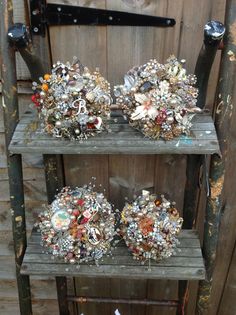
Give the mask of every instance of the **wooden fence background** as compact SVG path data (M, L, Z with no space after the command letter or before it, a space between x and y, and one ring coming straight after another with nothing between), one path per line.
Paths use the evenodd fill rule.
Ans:
M132 66L141 64L154 57L163 63L170 53L187 60L186 68L192 73L203 38L203 27L208 20L213 19L224 21L225 0L79 0L51 0L47 2L80 5L172 17L176 19L176 26L172 28L104 27L77 26L57 27L50 27L50 42L53 61L71 61L73 56L78 56L83 63L92 68L99 67L103 75L114 85L122 82L122 77ZM177 202L178 208L182 211L185 180L186 156L127 156L100 156L64 156L66 183L73 186L87 183L93 175L97 178L97 184L102 184L110 200L121 208L125 197L131 198L134 194L145 188L162 193L168 193L171 198ZM9 197L4 140L4 134L2 112L0 112L0 258L0 315L19 315L11 230L11 213L9 207ZM211 305L208 314L232 315L236 313L234 298L236 293L236 263L235 236L236 212L232 201L224 213L222 219L216 267L214 274ZM92 279L88 281L71 281L71 288L81 293L99 294L115 297L125 297L174 298L177 293L177 283L168 281L135 281L104 280L96 281ZM42 203L46 202L46 193L41 156L28 156L24 155L24 184L26 197L27 221L27 229L30 230ZM58 314L55 283L54 279L38 277L31 279L33 306L34 315ZM30 101L31 86L29 74L21 58L17 56L18 89L21 112L26 109ZM147 307L123 306L119 308L121 315L135 315L174 314L174 310L156 307ZM206 106L211 109L213 104L219 68L220 51L212 69ZM86 315L114 314L115 305L108 306L92 304L79 310ZM195 314L197 283L190 283L190 289L188 314ZM24 22L24 0L14 0L15 22ZM204 217L204 195L200 204L197 220L197 225L201 235ZM227 178L226 187L231 187L235 180L231 176ZM233 170L233 157L228 161L228 169ZM236 127L231 126L231 134L235 135Z

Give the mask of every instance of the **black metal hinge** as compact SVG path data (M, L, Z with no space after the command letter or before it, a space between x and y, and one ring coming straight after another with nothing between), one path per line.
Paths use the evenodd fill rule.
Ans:
M51 26L56 25L108 25L131 26L143 26L166 27L175 26L175 20L171 18L136 14L126 12L91 8L77 6L54 4L47 4L45 0L30 0L31 26L33 34L41 35L45 35L45 30L47 25Z

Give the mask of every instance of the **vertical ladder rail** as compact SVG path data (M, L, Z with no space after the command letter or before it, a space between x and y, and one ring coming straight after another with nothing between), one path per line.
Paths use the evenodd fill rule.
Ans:
M18 288L19 304L21 314L28 315L32 314L30 287L29 277L20 275L20 268L26 248L27 241L25 217L24 194L23 179L21 154L10 155L8 150L6 148L9 182L10 200L12 215L12 227L15 253L16 275ZM17 91L17 82L15 56L15 52L13 48L9 46L7 38L8 29L13 23L13 5L11 0L0 1L1 45L1 59L2 81L2 103L4 115L5 141L7 148L10 142L19 118L18 100Z
M214 62L215 56L225 32L225 28L223 24L217 21L210 21L205 25L204 32L204 42L200 51L198 59L196 65L195 70L195 74L197 78L197 85L196 85L199 90L199 94L197 104L198 107L203 108L205 104L209 77L213 62ZM198 194L199 178L199 173L200 167L203 161L203 157L200 155L189 155L187 157L186 180L183 213L184 219L183 228L190 229L192 228L195 216L195 213L197 205Z
M218 49L225 32L225 28L223 24L217 21L210 21L205 25L204 32L204 41L198 57L195 69L195 74L197 78L197 83L196 85L199 90L199 94L197 102L197 106L203 109L205 105L208 83L211 69ZM185 191L184 195L183 218L184 216L183 228L190 229L193 227L196 211L198 201L199 189L199 182L200 168L204 161L204 156L200 155L188 155L187 158ZM180 307L179 305L178 314L185 314L187 302L185 298L188 288L188 283L180 280L179 285Z
M216 128L219 140L222 157L215 155L211 158L210 173L210 185L211 195L207 198L205 225L204 226L203 254L205 259L207 278L205 281L200 281L197 304L198 309L198 314L208 314L208 309L210 304L210 300L212 287L212 279L215 266L220 225L221 214L226 205L227 200L225 200L224 194L225 167L228 154L230 154L229 150L230 142L230 127L233 110L233 105L236 99L236 64L235 60L236 44L235 35L232 31L235 27L236 5L236 0L228 0L226 3L226 10L225 17L226 33L221 61L220 71L215 104L215 120Z
M31 75L32 80L36 81L47 72L50 70L45 67L40 58L35 51L28 29L23 23L17 23L9 28L8 33L8 39L11 44L19 51L22 57L26 63ZM48 202L51 203L54 199L55 195L64 185L64 178L63 163L61 155L44 155L44 164L46 184ZM58 300L59 308L60 315L69 315L68 303L66 299L67 291L67 282L66 277L56 277L57 289ZM22 315L26 315L23 312ZM48 64L51 62L47 62Z

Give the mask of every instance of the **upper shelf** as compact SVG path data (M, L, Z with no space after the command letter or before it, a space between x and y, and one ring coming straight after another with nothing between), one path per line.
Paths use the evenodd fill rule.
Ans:
M214 124L210 115L202 114L195 116L193 120L193 125L191 129L191 136L184 135L169 141L159 140L153 140L145 137L138 131L129 126L126 121L112 117L110 123L110 132L104 132L96 136L83 141L73 141L55 138L45 133L40 129L35 112L29 109L23 116L18 124L9 147L9 151L16 154L27 153L56 154L210 154L219 153L220 151Z

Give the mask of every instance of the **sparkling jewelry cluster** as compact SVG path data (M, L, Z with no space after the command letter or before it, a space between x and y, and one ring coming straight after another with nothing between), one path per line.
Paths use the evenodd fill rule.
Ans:
M111 248L111 242L115 234L115 215L110 204L106 199L102 193L94 192L91 186L86 186L72 190L68 187L63 188L61 192L57 195L55 199L39 216L39 222L35 224L39 229L41 233L42 245L47 248L48 252L55 256L64 258L65 262L76 263L93 260L97 261L103 257L103 255L109 253Z
M43 123L43 127L46 132L58 138L79 139L85 139L100 132L106 128L106 121L110 114L110 105L112 101L110 93L110 84L101 75L98 70L91 73L87 67L83 67L79 61L74 61L71 65L68 61L66 64L59 62L53 65L52 73L43 75L45 76L39 79L40 84L33 82L34 95L32 96L32 100L38 108Z
M155 195L150 195L148 191L144 191L133 203L127 203L122 211L121 218L122 223L121 228L121 233L127 245L132 252L134 260L135 259L144 261L149 259L153 259L157 261L172 255L178 243L177 236L181 229L183 220L179 215L174 203L167 200L163 195L159 198Z
M131 126L140 130L146 136L155 139L162 138L165 140L170 140L182 134L189 134L191 126L191 121L195 113L201 111L196 105L198 90L193 86L196 82L196 77L193 75L187 75L183 66L184 60L180 62L173 56L170 57L165 64L160 64L154 59L141 66L133 68L124 77L124 85L115 86L114 89L117 104L121 105L125 113L128 117Z

